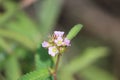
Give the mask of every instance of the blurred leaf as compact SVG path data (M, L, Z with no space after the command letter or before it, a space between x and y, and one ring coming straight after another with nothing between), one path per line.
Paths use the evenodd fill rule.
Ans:
M72 39L79 33L83 26L84 25L78 24L74 26L69 32L67 36L67 38L71 40Z
M40 5L40 9L42 9L38 11L38 13L40 24L40 30L42 33L44 37L52 28L55 24L57 19L60 12L61 7L62 3L63 0L43 0L42 2L42 6ZM38 9L39 7L39 6L37 7Z
M41 69L28 73L19 79L17 80L47 80L46 77L47 79L50 75L48 70L46 69Z
M1 52L0 55L0 70L3 69L6 59L6 58L5 54Z
M38 47L38 51L36 55L35 56L36 69L47 69L52 67L53 66L53 62L52 57L48 54L48 50L44 48L43 48L41 45L39 49Z
M35 56L35 61L36 69L39 70L39 69L44 70L44 69L47 70L53 66L53 62L52 57L48 54L48 50L44 48L41 46L38 48L38 50ZM42 80L51 80L53 78L49 77L45 79ZM41 80L43 79L39 79L37 80Z
M10 53L12 52L12 50L10 46L8 44L3 38L0 38L0 46L5 52Z
M2 24L3 24L14 15L16 10L17 10L17 6L14 2L8 1L2 1L0 4L1 5L3 9L3 13L0 13L0 28Z
M0 36L3 37L9 38L17 41L18 42L19 42L31 50L35 50L36 46L35 43L23 35L19 34L15 32L10 31L8 30L0 29Z
M8 28L9 29L15 32L22 33L20 34L24 35L28 37L35 42L36 42L36 44L40 42L41 42L41 37L40 33L37 28L37 26L34 22L34 21L31 20L28 16L29 15L26 15L22 10L16 15L15 16L16 20L9 21L9 22L10 23L6 24Z
M108 48L104 47L99 47L95 48L90 48L86 49L84 53L83 52L83 56L82 54L81 56L77 58L70 62L71 63L67 66L65 67L68 69L72 72L75 72L86 67L94 62L99 59L106 56L107 54L108 56ZM73 67L74 65L74 69ZM78 65L78 63L79 63L79 64Z
M84 70L80 71L80 76L84 77L89 80L116 80L118 79L114 79L116 78L111 74L107 72L106 71L96 67L92 66L85 68Z
M14 51L16 52L16 56L20 59L25 59L27 55L27 50L22 47L21 49L21 47L17 47Z
M20 76L21 75L20 66L18 62L17 57L15 55L11 55L11 57L10 55L5 64L5 72L7 79L8 80L17 80Z
M76 57L76 59L72 60L69 64L64 66L62 69L60 74L62 74L60 76L61 80L66 80L66 79L70 80L74 80L73 79L72 75L76 72L81 70L87 67L93 63L97 60L108 55L108 49L105 47L99 47L95 48L90 48L86 49L84 53L83 54L83 55L78 56L80 57Z

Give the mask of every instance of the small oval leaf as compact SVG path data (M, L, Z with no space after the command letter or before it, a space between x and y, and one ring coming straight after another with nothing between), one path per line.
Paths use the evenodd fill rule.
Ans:
M78 24L74 26L69 32L67 36L68 39L70 40L74 38L80 31L82 29L83 25L79 24Z

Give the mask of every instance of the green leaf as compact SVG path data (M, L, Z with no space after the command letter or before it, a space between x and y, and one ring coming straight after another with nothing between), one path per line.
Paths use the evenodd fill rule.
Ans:
M14 3L10 1L2 1L1 4L2 4L1 7L2 5L4 10L5 8L5 12L1 13L0 14L0 25L2 25L3 24L8 20L14 15L16 10L17 10L17 5ZM0 27L1 27L2 26L0 26Z
M21 73L20 69L20 65L19 65L17 57L15 55L11 55L11 57L10 55L5 64L5 72L7 79L8 80L16 80L20 77Z
M40 33L37 28L37 26L34 21L31 20L28 15L26 15L22 10L18 13L17 14L16 16L15 14L15 21L14 18L11 22L10 20L8 24L6 24L6 25L9 30L19 33L26 36L27 37L32 40L37 44L40 42L41 42L41 37Z
M41 2L43 3L36 7L41 9L37 11L40 11L38 12L38 16L40 23L40 28L39 26L41 33L42 31L43 36L45 36L51 29L52 31L52 27L53 28L55 24L61 9L62 4L62 0L44 0Z
M77 58L70 62L68 66L65 67L71 71L71 72L75 72L82 69L91 64L97 60L101 58L106 56L107 54L108 56L108 48L104 47L100 47L96 48L90 48L86 49L86 52L85 50L84 54ZM79 65L77 64L80 63ZM74 69L73 67L74 64Z
M6 57L5 53L2 53L1 51L0 56L0 69L1 71L4 67L4 65L6 61Z
M72 75L76 72L81 70L89 66L97 60L104 57L108 55L108 50L109 52L108 48L104 47L99 47L95 48L90 48L86 49L84 53L82 54L84 55L79 55L81 56L77 57L68 64L63 67L61 71L61 76L60 74L61 78L60 76L61 80L67 80L65 79L69 80L73 80L73 79Z
M69 32L67 36L67 38L71 40L72 39L79 33L83 26L84 25L78 24L74 26Z
M25 74L27 75L22 76L20 79L17 80L47 80L46 77L47 79L50 75L48 70L46 69L40 69L35 71Z
M84 77L89 80L118 80L114 78L116 77L114 76L108 72L99 68L95 66L90 66L88 67L81 71L80 70L80 74L79 72L80 76Z
M5 52L10 53L12 52L12 50L10 46L8 44L3 38L0 38L0 46Z
M38 69L45 70L43 69L47 70L53 66L53 62L52 57L48 54L48 50L44 48L41 46L38 48L37 54L36 52L35 57L35 62L36 70L40 70ZM51 79L53 78L49 77L45 79L42 80L53 80ZM39 79L37 80L41 80L43 79Z
M44 48L43 48L41 45L39 49L38 47L38 51L36 55L35 56L36 69L47 69L52 67L53 66L53 62L52 57L48 54L48 50Z
M35 50L36 48L36 46L34 42L29 39L25 36L17 33L17 32L10 31L8 30L0 29L0 35L1 37L5 37L11 39L12 39L22 44L26 47L30 49L31 50Z

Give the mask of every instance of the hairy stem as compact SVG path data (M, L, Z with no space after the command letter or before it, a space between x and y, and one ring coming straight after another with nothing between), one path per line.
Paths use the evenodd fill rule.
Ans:
M57 80L57 72L60 59L60 55L61 56L59 53L58 55L55 67L55 72L54 70L53 76L54 80Z

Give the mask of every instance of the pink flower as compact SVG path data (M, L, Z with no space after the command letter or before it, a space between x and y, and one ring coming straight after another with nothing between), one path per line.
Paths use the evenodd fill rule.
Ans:
M56 47L57 46L51 46L53 47L49 47L49 49L48 54L54 57L57 53L58 54L59 51L58 50Z
M61 37L65 34L64 33L63 31L54 31L54 35L56 35L57 37Z
M55 40L53 41L55 42L57 46L62 46L63 44L63 38L61 37L59 37Z
M71 46L70 41L70 40L64 37L64 32L62 31L54 31L54 33L52 37L47 41L49 42L45 41L42 43L42 47L44 47L48 49L48 54L54 57L56 54L59 54L64 52L66 48L66 47Z
M47 42L45 40L42 44L42 47L49 47L51 45Z
M69 39L65 38L64 40L64 44L67 46L71 46L70 41Z

